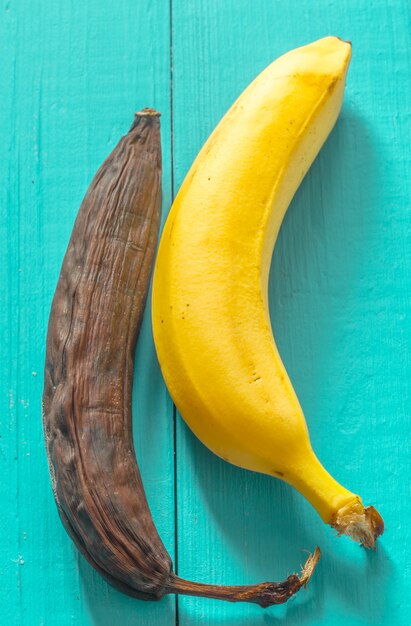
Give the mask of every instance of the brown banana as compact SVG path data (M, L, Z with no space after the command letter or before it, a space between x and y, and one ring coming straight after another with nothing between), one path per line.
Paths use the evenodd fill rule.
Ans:
M158 237L161 209L161 153L159 114L152 109L145 109L136 115L132 126L97 172L80 207L63 263L51 309L47 340L43 402L43 422L53 490L59 513L66 530L89 563L111 584L126 594L145 600L158 600L166 593L181 593L237 601L255 602L263 606L282 603L307 583L319 558L319 549L308 558L300 578L294 574L281 583L266 583L248 586L223 586L195 583L179 578L172 570L171 560L156 530L146 499L133 445L131 400L135 347L142 320Z

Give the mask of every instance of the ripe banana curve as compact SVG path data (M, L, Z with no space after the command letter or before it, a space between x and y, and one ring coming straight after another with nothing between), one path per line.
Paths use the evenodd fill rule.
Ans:
M335 37L327 37L283 55L261 73L240 96L212 133L194 162L173 204L161 238L154 274L152 303L154 340L163 376L173 399L184 420L204 444L218 455L238 466L278 477L295 487L310 501L325 522L368 547L374 547L376 538L383 532L383 520L374 507L364 507L359 496L340 485L323 467L312 450L305 418L274 341L268 307L268 276L273 249L285 213L298 187L335 123L341 108L347 71L351 55L351 45Z

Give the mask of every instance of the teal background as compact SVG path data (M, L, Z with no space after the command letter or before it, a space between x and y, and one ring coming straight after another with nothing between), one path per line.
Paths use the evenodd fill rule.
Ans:
M0 141L0 268L2 289L0 383L0 624L32 626L224 625L231 626L325 626L408 625L410 601L410 348L411 246L410 195L410 12L409 0L388 0L376 3L360 0L197 0L135 0L101 1L3 0L0 4ZM205 450L174 413L155 359L148 309L138 348L134 392L135 438L140 465L154 519L181 576L207 582L246 583L281 579L305 561L305 551L320 545L324 555L309 587L284 606L267 609L192 598L165 597L160 603L145 603L126 598L108 586L77 553L60 524L50 488L41 425L41 401L46 328L51 300L76 212L94 172L130 124L135 110L150 105L162 111L164 217L197 151L231 103L257 73L282 52L328 34L336 34L354 43L344 106L336 127L300 188L285 219L274 254L270 280L271 313L278 345L307 417L315 450L337 479L381 510L387 527L375 553L365 551L344 538L336 539L301 496L279 481L231 467Z

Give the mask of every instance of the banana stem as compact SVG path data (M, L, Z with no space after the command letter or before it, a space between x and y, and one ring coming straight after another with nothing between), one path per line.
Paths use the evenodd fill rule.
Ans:
M280 604L284 603L293 595L299 591L302 587L307 585L320 558L320 549L317 547L312 555L309 556L302 570L300 577L296 574L292 574L285 580L281 582L267 582L253 585L237 586L226 586L202 584L186 580L171 573L167 586L166 593L175 593L187 595L204 597L234 602L248 602L258 604L264 609L274 604Z
M333 517L330 525L337 530L338 534L344 534L349 536L354 540L360 543L363 547L375 549L375 545L376 539L384 532L384 522L381 516L373 506L364 507L360 500L341 508Z
M304 495L314 507L326 523L331 525L340 535L345 534L365 547L375 549L375 543L377 539L384 531L384 522L377 510L372 506L364 507L360 497L339 484L326 470L319 461L312 450L304 453L303 462L294 465L293 472L284 478Z

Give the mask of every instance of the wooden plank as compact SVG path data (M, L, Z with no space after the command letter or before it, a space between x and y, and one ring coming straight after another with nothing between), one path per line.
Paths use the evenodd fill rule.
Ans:
M270 283L271 315L279 347L305 411L317 453L336 478L379 508L388 526L376 553L367 553L345 539L336 539L300 495L278 481L234 468L207 452L178 418L177 427L178 571L181 576L211 583L241 583L283 578L304 560L304 551L320 544L324 556L311 584L285 607L273 607L267 613L254 606L228 604L193 598L179 598L179 625L218 624L244 626L273 623L329 625L408 624L409 603L406 543L411 537L406 522L411 512L405 477L410 475L405 433L409 432L410 327L408 317L411 288L409 173L410 52L409 47L410 6L406 0L370 4L362 0L319 0L315 3L301 0L234 0L198 2L172 0L173 73L173 112L175 185L177 190L201 145L238 94L268 63L285 51L328 34L336 34L353 42L353 58L342 115L331 137L298 192L287 214L273 260Z
M133 112L149 104L162 112L164 163L164 206L169 207L171 188L170 147L169 15L168 4L150 1L106 3L89 0L82 2L2 2L1 39L2 76L0 86L3 105L0 112L1 148L1 281L7 292L0 311L2 335L1 384L1 531L0 564L1 576L0 623L11 625L57 625L174 624L175 602L172 596L157 604L134 601L111 589L78 555L62 527L54 504L47 468L41 421L41 401L46 328L51 300L77 209L94 172L132 122ZM150 321L147 314L138 350L135 392L136 446L149 501L162 538L172 555L174 550L173 412L155 360Z

